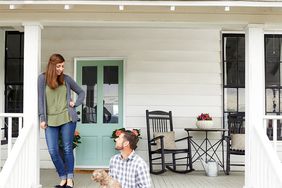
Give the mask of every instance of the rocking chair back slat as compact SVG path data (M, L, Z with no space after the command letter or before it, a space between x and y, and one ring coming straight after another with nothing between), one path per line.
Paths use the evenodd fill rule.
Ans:
M162 113L158 114L157 114L150 115L149 113L149 121L150 121L152 126L153 132L164 132L173 131L172 126L170 123L171 122L170 120L169 113L166 114L166 115ZM158 111L153 111L156 112L160 112Z

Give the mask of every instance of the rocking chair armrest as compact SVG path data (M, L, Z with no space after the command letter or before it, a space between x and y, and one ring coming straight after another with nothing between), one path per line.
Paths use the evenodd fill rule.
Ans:
M181 139L176 139L175 142L178 142L184 140L191 139L193 137L191 136L186 136L188 137L179 138Z
M150 140L150 142L153 142L159 139L162 140L163 140L164 135L163 137L163 135L156 137Z

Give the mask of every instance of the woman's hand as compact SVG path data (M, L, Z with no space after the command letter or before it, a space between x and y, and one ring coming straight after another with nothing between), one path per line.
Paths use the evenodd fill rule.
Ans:
M46 129L47 127L47 125L45 121L44 121L40 123L40 126L42 129Z
M75 105L75 104L72 99L69 104L70 107L74 107Z

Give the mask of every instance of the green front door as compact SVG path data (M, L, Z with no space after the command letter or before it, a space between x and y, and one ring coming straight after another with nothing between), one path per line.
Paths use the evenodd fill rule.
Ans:
M117 153L114 148L114 141L111 137L113 130L123 127L123 60L117 60L75 59L76 71L76 79L78 84L82 87L86 94L84 102L77 110L80 117L80 122L77 123L77 129L80 133L81 137L81 143L76 150L75 157L76 155L76 167L83 167L87 168L96 167L105 167L109 165L109 161L112 156Z

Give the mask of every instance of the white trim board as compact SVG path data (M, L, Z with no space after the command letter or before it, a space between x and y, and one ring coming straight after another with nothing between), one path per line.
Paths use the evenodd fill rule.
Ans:
M282 7L282 2L272 1L101 1L103 0L97 1L48 1L45 0L41 1L0 1L0 4L5 5L11 5L9 4L18 5L66 5L64 4L72 5L113 5L120 6L118 5L129 6L179 6L202 7L223 7L227 6L234 7Z

